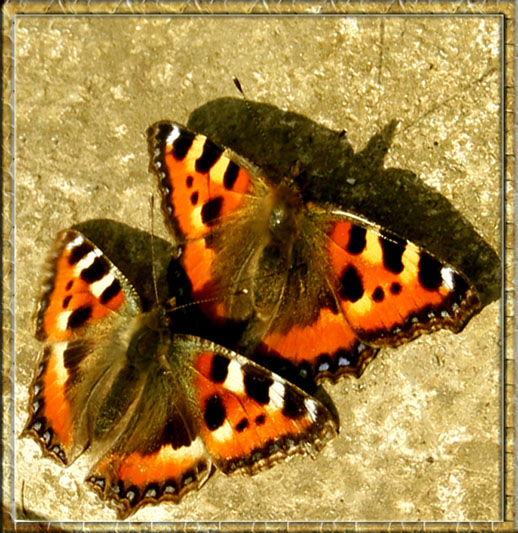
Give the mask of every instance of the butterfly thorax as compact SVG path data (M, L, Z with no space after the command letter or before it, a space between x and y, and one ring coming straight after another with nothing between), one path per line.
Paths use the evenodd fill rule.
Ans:
M260 215L256 216L256 224L250 234L256 243L244 270L240 276L244 288L243 295L234 299L232 307L227 310L228 316L239 319L247 314L249 318L249 337L255 339L261 337L278 314L279 307L283 302L290 274L291 266L295 262L303 235L306 216L306 209L298 191L288 183L284 183L270 189L269 193L263 199Z
M268 228L270 232L270 240L282 243L284 247L290 247L299 234L300 223L304 210L302 199L296 190L288 185L283 184L273 190L269 200L270 208L268 220Z
M155 309L137 318L139 322L130 343L127 354L129 361L140 366L143 362L154 358L158 348L164 341L167 336L167 331L160 322L163 312L159 309Z

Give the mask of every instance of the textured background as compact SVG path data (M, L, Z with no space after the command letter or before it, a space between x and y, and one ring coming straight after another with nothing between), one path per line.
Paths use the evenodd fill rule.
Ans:
M20 434L26 419L28 387L40 348L33 338L32 313L38 292L35 280L57 231L91 219L109 219L169 239L158 207L151 222L149 195L158 193L154 177L149 173L145 129L156 120L169 119L187 123L190 113L212 99L237 96L231 77L238 76L249 98L301 113L316 122L338 131L345 129L350 143L357 152L393 118L401 121L386 159L386 166L408 169L447 198L499 254L500 236L500 19L496 17L313 17L309 18L179 17L18 17L15 23L16 321L16 435ZM197 493L188 495L180 505L164 504L139 510L136 520L466 521L487 521L500 519L500 398L499 303L493 301L461 333L439 332L380 354L359 380L346 380L326 387L338 410L342 432L314 460L299 457L252 478L217 474ZM86 457L67 470L42 457L39 446L29 439L16 440L16 501L23 499L29 517L82 521L114 519L114 513L81 483L89 464ZM131 264L150 260L129 244Z

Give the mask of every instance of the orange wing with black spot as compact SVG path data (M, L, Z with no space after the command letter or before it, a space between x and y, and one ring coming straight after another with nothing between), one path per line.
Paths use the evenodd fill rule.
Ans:
M120 518L125 518L147 504L154 504L164 501L179 502L187 493L200 488L208 479L211 473L212 460L199 433L199 424L192 412L189 391L184 388L180 375L181 371L188 371L186 366L174 356L177 350L175 339L169 335L164 323L160 324L165 318L158 309L150 327L145 323L134 335L127 353L128 364L120 373L117 380L100 405L92 433L93 439L101 439L105 433L112 433L112 445L92 468L86 479L89 486L115 507ZM113 415L124 401L124 396L134 394L134 402L128 410L124 425L119 429L112 423ZM189 358L189 353L197 351L197 338L191 338L185 356ZM166 360L166 353L174 354Z
M104 353L103 348L130 320L141 312L141 305L138 296L125 278L98 248L77 231L67 230L59 234L47 261L42 293L36 314L36 336L44 345L31 387L30 414L25 432L38 440L46 452L65 465L72 462L88 444L88 413L99 394L111 380L124 356L114 348L111 352Z
M97 452L108 449L88 477L89 484L104 498L114 503L121 518L127 516L144 504L166 500L179 501L184 494L202 485L208 477L212 463L186 407L185 392L161 367L158 354L161 346L167 351L171 338L162 308L143 315L139 298L132 286L101 250L78 231L69 230L59 233L47 263L42 292L36 316L36 335L44 344L43 352L37 365L32 385L28 420L24 433L37 441L45 453L64 465L70 464L90 446Z
M192 284L193 295L198 301L214 295L211 270L216 253L210 239L214 227L229 223L235 215L245 210L256 194L260 183L257 177L252 177L252 171L233 160L231 155L201 134L195 134L182 126L165 122L160 122L149 128L148 133L151 158L151 169L159 176L163 199L162 203L163 211L177 241L183 248L182 262Z
M217 146L204 136L178 125L160 122L148 130L152 170L159 176L163 195L163 211L183 250L180 261L192 285L192 296L217 326L240 324L242 334L233 346L267 367L310 390L316 381L348 374L359 376L381 346L397 344L442 327L459 331L479 307L478 295L461 274L411 243L379 228L360 218L307 200L295 176L289 176L272 183L234 154Z
M409 241L397 237L364 221L344 218L327 224L327 251L337 282L337 295L341 309L358 338L367 343L378 346L399 344L423 333L445 328L458 332L479 307L478 295L462 275L451 266L441 262Z
M477 293L460 273L451 266L443 263L412 243L386 232L362 219L341 213L315 211L307 217L312 221L313 242L318 242L318 248L311 251L325 267L309 273L306 280L317 285L324 279L325 290L330 294L325 303L318 306L313 318L301 325L300 314L305 305L306 290L295 294L287 290L284 304L257 351L257 360L276 369L285 358L296 367L290 371L301 379L311 378L317 381L346 374L360 375L380 347L398 345L425 333L444 328L459 332L480 306ZM301 285L293 272L286 283L288 287ZM308 262L313 269L316 262Z
M337 431L336 423L327 409L321 403L293 385L240 355L206 340L185 335L161 338L160 351L165 355L149 367L144 384L124 430L111 448L92 469L86 481L97 493L114 504L122 518L128 516L145 504L165 501L179 502L186 493L203 485L210 475L212 463L227 474L238 472L254 474L294 454L309 454L314 456ZM99 409L97 427L102 428L121 391L115 386ZM144 337L153 337L157 332L147 328L142 333ZM127 385L135 383L126 375ZM153 344L144 340L143 345Z
M327 409L316 399L310 396L291 383L239 354L204 341L207 350L201 349L195 356L192 363L195 370L193 387L200 423L200 433L207 449L220 469L226 473L242 470L253 474L293 454L309 454L314 456L337 431L336 423Z
M336 434L336 421L322 404L289 382L236 353L198 337L171 334L171 318L162 307L142 314L139 298L127 280L95 245L78 232L70 230L59 234L47 264L44 287L37 313L37 337L45 344L31 388L30 413L25 433L38 441L45 452L64 465L71 464L88 446L101 455L87 477L88 485L114 506L121 518L127 517L144 505L168 501L177 503L189 492L199 488L207 481L215 465L226 473L240 471L253 474L293 454L316 454L326 442Z

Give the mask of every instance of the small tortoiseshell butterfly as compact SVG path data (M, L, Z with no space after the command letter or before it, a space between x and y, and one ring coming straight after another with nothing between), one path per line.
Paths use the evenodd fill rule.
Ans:
M315 454L337 433L337 423L325 406L293 384L241 355L207 340L177 333L174 327L174 311L158 307L144 314L140 298L131 284L103 252L78 231L66 230L59 234L47 261L42 293L36 315L36 336L44 345L31 387L30 414L24 433L36 439L45 453L64 465L70 464L89 447L99 459L87 477L87 482L102 498L110 501L117 509L120 517L126 517L145 504L168 500L177 502L188 492L201 486L216 467L227 474L240 471L251 475L293 454Z
M158 177L163 196L163 212L181 250L180 261L192 287L194 301L204 301L203 310L218 327L228 326L241 335L234 348L300 384L317 383L325 378L335 379L344 374L360 375L380 347L398 345L423 333L446 328L458 333L480 306L478 293L456 269L414 244L346 210L341 205L320 199L321 184L309 182L296 166L290 175L269 177L243 158L179 124L161 121L148 128L151 169ZM328 176L329 191L346 184L335 183L338 176Z

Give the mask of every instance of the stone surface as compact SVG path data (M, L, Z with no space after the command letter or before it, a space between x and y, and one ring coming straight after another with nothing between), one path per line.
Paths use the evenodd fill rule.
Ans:
M25 424L28 388L40 347L33 337L31 316L37 297L36 279L46 253L57 231L93 219L107 219L170 240L157 206L150 217L150 195L158 192L154 177L149 173L145 129L162 118L186 123L193 111L215 98L238 97L231 77L238 76L249 98L301 114L336 131L344 130L355 153L394 118L400 121L384 165L413 171L425 184L444 195L490 246L500 254L500 23L499 17L296 17L280 18L206 17L72 17L17 17L14 28L15 41L16 303L16 436ZM341 433L314 460L299 457L252 478L216 474L199 493L188 495L181 504L142 508L134 519L146 521L286 521L487 521L500 519L501 455L499 302L492 302L459 335L440 331L399 348L383 351L359 380L347 380L326 387L340 415ZM87 456L66 470L43 458L38 446L29 439L16 440L16 503L23 502L29 518L83 521L114 521L115 514L81 483L89 468ZM145 248L129 243L127 264L149 262ZM107 234L125 226L105 224Z

